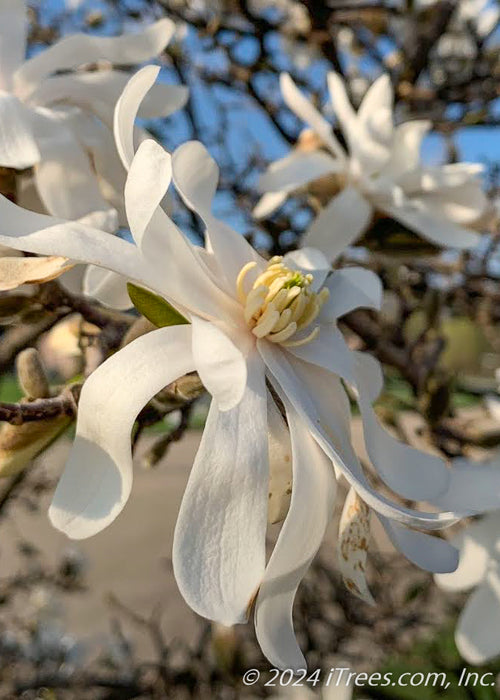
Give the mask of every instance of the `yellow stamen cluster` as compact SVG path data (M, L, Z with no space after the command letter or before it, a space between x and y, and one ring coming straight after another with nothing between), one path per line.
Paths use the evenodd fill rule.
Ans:
M244 284L248 272L256 266L256 262L249 262L241 270L237 279L237 294L244 308L245 320L255 336L290 347L303 345L312 341L319 333L319 326L314 327L307 336L293 339L295 335L312 324L318 315L321 307L328 298L330 292L326 287L316 294L309 288L313 279L312 275L289 269L283 264L281 256L275 256L269 262L266 269L258 276L249 292L245 293Z

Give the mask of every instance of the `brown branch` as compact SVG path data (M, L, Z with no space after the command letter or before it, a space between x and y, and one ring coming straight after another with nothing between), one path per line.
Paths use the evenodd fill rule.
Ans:
M81 385L73 385L64 390L59 396L45 399L37 399L33 401L25 403L0 403L0 421L6 422L18 426L30 422L34 422L54 418L65 415L71 417L76 416L78 398Z

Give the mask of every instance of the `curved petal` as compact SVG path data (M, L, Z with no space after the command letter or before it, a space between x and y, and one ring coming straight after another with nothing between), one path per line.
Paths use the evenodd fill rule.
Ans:
M334 111L340 123L342 130L345 135L351 149L357 133L357 116L355 111L351 104L347 94L344 82L341 76L334 72L330 72L327 77L327 81L331 100Z
M266 218L280 208L286 200L288 196L288 192L270 192L263 195L259 200L252 212L253 215L257 220Z
M382 110L385 113L389 112L392 113L393 101L394 98L392 86L389 76L386 73L377 78L367 91L360 106L357 114L359 122L363 126L367 124L374 114Z
M471 181L456 187L446 188L417 197L413 200L426 211L441 219L449 219L457 224L466 226L474 224L484 213L488 205L488 200L479 181Z
M204 146L199 141L189 141L178 147L172 155L172 169L173 179L177 190L188 207L200 216L206 227L207 248L212 250L221 270L234 294L237 276L244 265L253 260L259 263L264 262L244 237L223 222L212 216L212 202L216 192L219 178L219 167Z
M314 277L310 287L312 291L317 292L323 285L327 277L331 272L331 267L329 261L320 250L310 247L302 247L301 249L295 250L288 253L283 257L283 263L290 268L298 270L305 274L311 273Z
M42 148L42 156L40 162L36 164L34 171L34 177L37 189L45 208L51 215L71 220L79 218L94 211L108 209L109 205L102 196L96 174L92 167L88 154L80 144L74 134L57 119L53 119L53 128L58 135L46 142Z
M488 573L485 580L470 597L459 618L455 634L455 641L460 654L468 663L482 665L500 654L500 637L498 633L500 626L500 578L497 566Z
M307 152L296 150L289 155L270 164L268 168L260 177L258 183L258 190L262 193L269 191L283 191L290 192L296 190L313 181L328 174L341 172L345 169L344 165L327 153L320 151Z
M382 204L380 208L396 220L399 221L435 244L442 247L448 247L460 249L470 249L478 245L480 238L478 234L443 218L439 218L421 207L417 207L411 200L399 207Z
M170 184L172 175L171 156L155 141L149 139L141 143L131 163L125 187L125 201L127 217L133 237L139 247L144 248L146 231L151 235L158 231L149 225L156 211L160 205Z
M348 267L333 272L327 280L325 286L330 290L330 297L322 307L319 317L320 321L327 320L333 321L351 311L358 308L367 308L379 310L381 306L383 290L380 278L372 271L358 267Z
M328 122L302 93L297 87L289 74L283 72L280 76L280 85L283 97L286 104L299 118L305 122L312 128L334 155L342 161L345 161L346 157L345 151L335 137L331 126Z
M13 95L0 91L0 166L22 170L33 165L40 160L40 154L33 130L30 114L28 109Z
M452 541L460 549L460 559L458 567L454 572L436 576L435 580L439 587L449 592L465 591L477 586L485 577L488 569L489 563L493 556L495 543L497 542L500 524L500 515L496 513L471 524Z
M337 551L337 559L341 575L346 588L364 602L371 605L376 604L367 585L365 573L371 526L370 519L371 514L369 509L358 496L355 490L351 488L345 500L339 525L339 537Z
M0 26L2 29L0 39L0 89L10 90L12 86L12 77L15 70L24 62L26 50L28 22L27 13L27 8L25 0L10 0L0 4Z
M127 279L113 272L89 264L86 269L83 281L83 293L95 299L106 306L119 310L127 310L133 307L127 289Z
M289 508L292 489L292 457L290 435L287 425L271 394L268 391L268 435L269 457L269 486L268 521L273 524L284 520Z
M147 402L166 385L194 368L191 353L191 327L184 325L159 329L135 340L110 358L89 377L83 387L79 404L76 438L64 472L57 487L49 513L52 524L72 539L82 539L95 534L111 523L121 511L129 496L132 484L131 430L138 413Z
M270 379L278 392L288 397L297 412L305 422L314 438L333 462L335 468L339 470L356 490L365 503L380 514L406 524L430 530L448 526L468 514L451 512L433 513L416 511L397 504L372 488L357 465L341 455L330 434L330 426L322 419L307 387L298 378L290 362L282 351L265 340L257 341L258 349L270 372Z
M147 286L154 286L161 294L164 284L163 275L156 275L152 268L146 267L136 247L124 240L79 221L66 221L29 211L17 206L4 197L0 195L0 243L23 251L45 255L61 255L76 261L94 264L114 271ZM99 212L99 218L107 214Z
M116 146L124 167L128 171L135 155L134 140L134 125L141 105L147 94L152 88L160 71L160 67L150 65L143 68L131 77L123 91L120 98L116 104L114 115L114 133Z
M286 401L286 408L292 443L293 484L290 508L267 566L257 599L255 611L255 625L257 638L264 654L272 665L281 669L306 669L306 663L295 638L292 615L293 604L297 589L319 548L333 514L336 491L336 483L331 462L313 439L303 422L291 405Z
M247 379L247 367L245 358L242 352L225 333L212 323L193 316L192 321L192 351L196 369L202 382L214 399L219 411L226 411L235 407L242 399L245 392Z
M403 553L405 557L420 568L434 573L445 574L453 571L457 568L459 560L459 553L457 549L445 540L415 530L411 530L398 523L384 518L380 519L387 533L394 546Z
M130 78L130 73L117 70L101 70L52 77L45 79L30 96L30 103L45 105L61 102L68 104L77 105L99 116L108 126L112 125L115 106ZM143 119L151 119L161 117L166 117L184 106L189 96L188 87L159 83L153 86L141 105L138 116Z
M500 509L500 461L498 456L487 463L478 463L462 459L455 459L450 470L450 483L447 491L438 498L434 498L430 501L438 507L458 509L466 508L478 514Z
M353 187L348 186L337 195L322 209L305 234L302 243L306 246L310 246L318 248L322 251L332 260L339 256L347 247L355 242L369 226L373 212L371 204Z
M420 152L423 139L431 128L432 124L429 120L412 120L396 126L394 133L394 137L391 152L391 157L383 171L383 175L396 178L407 172L415 171L419 167L420 161Z
M75 34L68 36L25 62L14 74L14 84L17 92L25 96L29 95L42 79L53 73L71 70L87 63L94 63L99 60L105 60L117 65L135 65L156 57L167 46L175 31L175 23L164 17L140 32L133 34L126 34L116 37L101 37L84 34Z
M204 617L228 625L246 621L249 608L259 586L265 568L265 537L267 522L268 461L266 389L262 363L255 358L249 373L249 381L244 397L234 409L221 413L216 404L212 402L200 445L183 498L175 530L173 549L173 561L174 573L181 593L190 607Z

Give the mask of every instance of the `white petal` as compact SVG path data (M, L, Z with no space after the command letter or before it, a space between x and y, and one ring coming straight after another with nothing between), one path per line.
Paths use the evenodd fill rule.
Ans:
M157 142L150 139L141 143L131 164L125 187L125 200L127 216L132 234L138 246L142 248L145 244L145 234L154 215L165 195L171 181L172 172L171 157ZM149 235L153 235L156 230L149 228Z
M441 219L449 219L457 224L466 226L474 224L484 213L488 205L488 200L479 182L473 181L456 187L445 188L435 192L415 197L415 201L426 211Z
M270 474L269 485L268 520L271 524L284 520L289 508L292 488L292 454L289 430L271 395L268 391L268 435L269 457L269 470Z
M370 534L370 511L357 494L355 490L351 488L346 498L339 525L339 537L337 553L337 559L344 583L349 591L366 603L371 604L375 602L368 588L365 571Z
M295 114L312 128L334 155L342 161L346 158L344 150L334 135L331 125L327 121L297 87L289 74L283 73L280 76L280 86L284 100L287 105Z
M455 642L462 657L469 663L477 665L483 665L500 654L500 637L498 633L500 626L500 578L497 568L489 572L486 579L470 597L459 619L455 634Z
M398 125L395 129L390 161L384 169L383 174L394 178L399 176L403 173L417 169L420 163L420 156L421 146L423 139L431 128L432 124L429 120L414 120Z
M76 438L68 461L55 493L49 513L52 524L73 539L82 539L97 533L113 521L125 505L132 486L131 430L137 415L144 405L162 388L194 368L190 350L191 338L191 327L185 325L160 329L140 337L122 349L103 364L88 378L83 387L79 405Z
M392 113L393 101L394 97L391 82L389 76L385 74L379 77L370 87L367 91L365 95L358 111L358 120L362 125L367 123L373 115L382 110L386 113L388 112Z
M225 333L212 323L193 316L192 321L192 337L193 345L192 349L195 366L204 385L215 400L219 411L226 411L235 407L242 399L246 388L247 378L247 364L241 350L235 344Z
M462 249L474 248L480 242L480 236L476 233L445 219L439 218L422 208L417 208L410 201L400 207L382 205L381 208L395 219L437 245L443 247L448 247Z
M369 376L375 366L359 362L359 355L357 355L354 362L358 400L362 418L365 443L371 461L386 484L397 493L412 500L427 500L437 497L446 491L450 482L450 473L442 459L415 449L392 437L390 433L381 426L372 406L372 386L378 382L378 368L373 379Z
M257 639L265 656L275 668L297 670L306 668L305 660L298 646L293 629L292 610L297 588L308 569L322 542L327 527L332 517L336 491L336 483L331 462L313 439L303 422L288 402L286 407L292 442L293 482L292 497L289 511L266 569L256 602L255 621Z
M300 249L287 253L283 258L283 262L286 266L299 271L305 274L310 273L314 276L310 288L311 290L317 292L323 285L327 277L331 272L331 267L329 261L320 250L310 247L303 247Z
M23 62L25 58L28 23L27 13L27 9L25 0L4 0L0 6L0 25L1 29L0 42L0 89L5 89L10 91L12 84L12 76L14 72Z
M498 456L487 463L478 463L462 459L454 459L450 475L450 482L447 491L442 495L430 501L438 507L449 508L459 510L465 508L471 512L480 514L489 511L500 509L500 461Z
M78 221L70 222L29 211L17 206L4 197L0 197L0 243L23 251L45 255L61 255L76 261L90 263L110 269L142 284L153 285L157 281L157 290L162 291L162 279L155 280L154 271L145 267L136 247L128 242ZM106 216L105 211L99 215Z
M5 291L14 289L19 286L25 284L31 284L48 281L58 277L65 271L71 268L73 264L65 258L56 256L46 257L24 257L3 255L0 259L0 291Z
M127 291L127 279L113 272L89 264L85 272L83 283L83 293L92 297L101 303L111 308L119 310L128 310L133 306Z
M249 383L242 401L230 411L219 412L216 403L212 402L201 442L182 502L175 530L173 549L174 572L180 591L190 607L204 617L228 625L246 621L249 608L259 586L265 568L265 537L267 521L268 463L266 393L262 363L257 360L249 375Z
M77 105L99 116L108 126L112 126L114 108L131 76L129 72L114 70L101 70L92 72L84 72L48 78L41 83L30 97L30 102L43 105L48 105L58 102L63 102L67 104ZM188 89L183 86L160 83L152 86L151 90L142 103L138 116L143 119L150 119L168 116L184 106L188 98Z
M77 219L93 211L108 209L108 205L101 193L95 171L93 169L88 154L82 147L73 133L58 120L54 120L54 128L57 132L57 138L51 139L50 143L45 142L40 162L35 165L34 178L38 192L47 211L52 215L66 219Z
M259 263L263 262L245 238L223 222L212 216L212 202L216 192L219 178L219 168L204 146L199 141L189 141L178 147L172 155L172 167L173 179L177 190L188 207L200 216L206 227L207 246L213 253L228 284L228 288L234 293L237 276L244 265L253 260Z
M117 149L125 168L128 172L135 154L134 141L134 125L141 105L147 94L153 86L160 71L160 67L151 65L143 68L130 78L121 96L116 105L114 115L114 132Z
M440 588L452 592L468 590L476 586L482 581L486 574L490 560L494 555L494 548L497 541L500 525L500 515L496 513L472 523L453 540L453 544L460 549L460 559L458 568L452 573L435 576L436 582Z
M275 211L280 208L287 198L288 194L287 192L270 192L263 195L259 200L252 212L253 216L258 220L259 219L267 218L269 216Z
M0 91L0 166L22 170L33 165L40 160L40 154L33 131L29 110L13 95Z
M355 242L369 226L372 215L372 205L354 188L349 186L333 198L319 214L310 226L303 239L303 245L316 247L321 250L332 260L339 256L347 247Z
M334 271L327 280L326 285L330 292L330 297L321 309L320 320L329 320L333 321L356 308L368 308L379 310L381 306L383 289L380 279L376 274L369 270L357 266Z
M258 184L259 191L263 193L267 191L283 191L290 192L298 189L310 182L329 174L339 172L344 169L344 165L327 153L321 151L305 152L296 149L289 155L272 163L268 168L265 173L260 176Z
M312 342L296 347L292 347L288 348L288 352L293 356L324 368L348 382L355 385L354 365L353 364L354 356L349 349L340 330L334 324L330 325L321 327L319 335Z
M330 72L327 77L328 86L331 100L334 111L340 123L342 129L348 141L350 148L357 132L357 115L348 98L344 82L341 76L334 72Z
M407 194L438 193L442 189L444 195L453 195L454 188L459 188L465 185L474 184L479 187L481 181L480 176L484 175L484 164L461 162L436 166L418 167L408 172L402 173L397 181ZM473 203L474 197L469 196L469 200Z
M459 553L457 549L445 540L414 530L410 530L399 523L383 518L379 518L394 546L399 550L412 562L424 570L436 573L446 573L454 571L458 567Z
M84 64L105 60L117 65L135 65L156 57L167 46L175 31L175 25L171 20L164 18L149 26L143 31L133 34L126 34L116 37L102 37L84 34L74 34L63 39L24 63L14 74L14 82L17 91L21 91L23 95L29 94L42 79L53 73L70 70Z
M270 379L278 392L288 397L297 412L305 422L314 438L333 462L335 467L340 470L347 480L357 491L366 504L381 514L412 526L428 529L438 529L451 524L462 518L464 514L451 512L439 513L426 513L413 510L392 502L382 494L375 491L368 483L358 466L342 457L329 434L330 426L321 419L308 388L297 377L290 362L282 351L266 341L259 340L257 346L271 374Z

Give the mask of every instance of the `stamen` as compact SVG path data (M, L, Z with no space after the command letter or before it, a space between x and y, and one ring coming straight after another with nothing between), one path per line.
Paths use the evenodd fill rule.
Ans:
M245 304L247 299L247 295L245 294L243 286L246 276L250 270L256 267L257 263L255 261L251 261L246 264L240 271L237 278L236 284L238 297L241 303Z
M317 317L322 306L329 296L329 289L323 288L318 293L311 291L310 287L313 281L313 275L288 268L280 256L275 256L269 262L265 270L258 275L249 292L245 292L244 283L249 270L256 266L255 262L247 263L239 273L236 284L237 294L244 308L244 319L257 338L265 338L271 342L281 344L286 347L295 347L307 344L315 339L321 330L317 325L308 335L299 339L293 339L297 332L310 326Z

